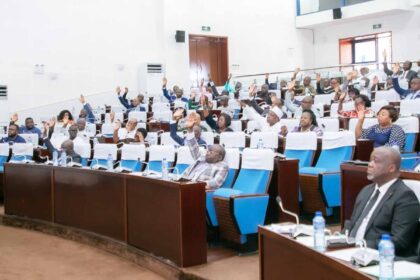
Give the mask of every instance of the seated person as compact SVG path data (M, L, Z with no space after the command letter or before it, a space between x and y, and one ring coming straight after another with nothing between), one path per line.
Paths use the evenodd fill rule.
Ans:
M78 129L78 133L77 136L81 138L86 142L89 142L90 138L90 137L94 137L96 135L95 131L88 131L86 128L86 120L83 118L79 118L76 123Z
M323 83L323 87L321 89L321 75L322 74L318 73L316 75L316 93L319 94L329 94L333 93L335 88L340 86L339 82L336 78L328 79L324 79Z
M9 124L8 132L8 136L0 139L0 143L8 143L12 145L15 143L26 143L25 139L18 135L19 133L19 126L15 124Z
M185 144L189 147L191 154L195 161L195 162L188 167L184 172L183 178L188 180L204 182L206 183L206 189L215 189L220 187L226 179L228 172L228 165L224 160L226 152L222 146L217 144L209 146L204 159L201 158L199 147L196 136L191 132L189 132L185 140ZM194 121L191 119L186 121L186 127L191 131L194 125Z
M95 123L95 117L93 113L91 105L85 101L85 97L82 95L81 94L79 100L83 106L79 114L79 118L83 118L89 123Z
M61 134L68 136L68 130L70 126L74 123L74 119L70 111L68 110L62 110L57 117L57 121L51 122L54 123L53 127L50 127L51 131L50 130L50 134L54 133Z
M162 86L163 94L167 100L171 103L180 102L185 102L187 105L189 101L187 98L183 97L183 90L177 86L174 86L173 89L174 94L172 94L170 95L166 87L167 85L167 81L166 77L164 78L163 79L163 84Z
M145 140L147 136L148 132L147 131L145 128L138 128L136 132L134 142L140 143L144 144L146 142Z
M303 95L316 95L316 91L314 87L311 84L311 78L308 76L306 76L303 81L303 85L300 86L296 89L300 92L301 90L302 94Z
M339 116L349 118L357 118L358 114L357 113L358 110L365 110L365 115L369 117L373 117L374 116L374 112L373 111L370 107L371 107L371 102L367 96L365 95L355 95L354 102L354 107L357 108L350 111L344 111L342 110L343 104L343 100L345 99L346 93L342 93L339 100L338 111ZM359 91L356 89L351 89L353 90L349 90L349 94L352 91Z
M220 106L216 109L219 110L223 113L227 114L231 117L232 117L234 113L234 109L230 106L229 105L229 97L225 95L221 95L219 98L220 104Z
M117 86L116 91L118 95L118 98L120 102L127 110L127 112L138 111L146 111L143 104L141 104L139 99L140 98L136 97L131 100L131 105L128 101L126 97L126 96L128 92L128 88L126 86L123 96L120 95L121 91L120 87L118 87Z
M372 152L367 170L367 179L374 183L363 188L358 195L354 207L351 219L346 221L344 229L349 231L349 235L357 240L365 239L369 248L377 249L382 234L389 234L395 247L395 254L402 257L415 255L418 239L418 228L420 213L420 207L419 202L414 192L399 179L401 158L398 151L390 147L381 147L376 149Z
M41 137L41 131L39 128L35 127L33 119L30 117L29 117L25 119L25 125L20 126L19 129L19 133L22 134L38 134L39 137ZM16 124L18 121L18 115L16 112L11 118L10 124Z
M303 110L308 110L306 109L312 110L313 98L310 96L305 96L302 100L301 102L296 102L293 91L295 83L295 79L288 85L288 89L285 95L285 103L288 110L294 114L294 118L300 118L301 115ZM320 112L317 110L313 110L313 111L316 116L316 117L321 118Z
M114 125L113 142L116 143L126 139L135 139L136 132L136 128L138 121L134 118L130 118L126 124L125 128L121 127L121 123L119 122L115 122Z
M278 133L280 132L280 120L283 116L284 113L281 110L281 109L276 106L270 108L266 116L266 117L261 116L253 107L249 106L252 103L248 101L242 101L243 103L244 108L243 110L247 117L251 120L255 120L258 124L259 125L262 132L265 132L274 131Z
M230 115L223 112L220 115L217 121L217 123L212 117L207 109L203 109L203 113L206 123L217 133L228 132L232 132L233 130L229 127L231 124L231 117Z
M207 144L201 137L202 128L198 125L197 124L195 114L191 113L187 118L186 120L185 127L186 128L188 133L194 132L194 135L196 139L196 142L200 145L207 145ZM174 112L173 117L173 121L171 121L170 126L170 134L171 138L181 146L185 145L185 139L184 139L177 134L177 122L183 117L184 113L184 109L180 108ZM194 123L191 127L186 125L190 123Z
M60 151L59 149L58 151L52 144L49 138L47 137L46 137L42 139L47 148L50 154L53 155L53 154L55 150L58 154L58 159L60 159L61 153L64 152L66 153L66 163L73 162L79 163L79 165L82 161L82 160L81 156L74 151L74 145L73 141L69 139L62 142Z
M392 76L392 80L393 86L396 92L400 95L401 99L409 100L420 99L420 78L416 77L412 78L410 82L410 88L406 90L401 88L398 80L399 66L397 63L393 68L393 71L394 75Z
M293 127L295 128L291 131L294 132L309 132L313 131L318 135L316 136L321 136L323 135L323 131L318 127L318 123L317 123L315 114L310 110L309 109L305 109L302 113L300 120L299 126ZM283 125L281 128L280 134L283 136L286 136L288 132L287 127Z
M366 129L362 129L365 116L365 111L363 107L360 107L358 111L358 121L355 128L356 138L358 138L374 140L374 147L387 146L397 146L400 150L404 150L405 140L405 135L403 130L400 126L393 124L398 118L398 112L394 107L390 105L386 105L381 108L377 114L378 124L370 127Z

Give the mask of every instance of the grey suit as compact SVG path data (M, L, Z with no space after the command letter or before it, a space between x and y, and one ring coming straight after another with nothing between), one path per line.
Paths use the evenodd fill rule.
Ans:
M382 234L386 233L391 235L393 241L395 246L396 255L401 256L408 256L417 254L416 250L418 239L418 232L420 213L420 204L414 192L403 183L401 179L397 179L390 187L377 206L370 219L367 225L364 237L369 247L376 249L380 240ZM375 184L371 184L363 188L357 197L356 201L350 221L346 221L345 228L351 231L362 212L373 192L375 188Z

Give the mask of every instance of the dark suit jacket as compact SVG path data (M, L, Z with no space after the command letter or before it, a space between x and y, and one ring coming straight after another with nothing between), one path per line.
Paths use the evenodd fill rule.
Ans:
M365 239L369 247L377 249L380 239L382 234L386 233L391 235L395 248L396 255L401 256L408 256L417 254L416 249L419 237L417 236L419 224L420 212L420 204L414 192L403 183L401 179L397 179L390 187L379 203L372 215L365 232ZM366 205L374 190L376 184L372 184L363 188L357 197L351 218L351 220L346 222L345 229L351 231Z
M418 73L416 71L410 70L409 70L406 76L406 78L408 82L409 86L412 79L418 77ZM391 76L393 75L393 71L392 71L388 68L387 63L383 63L384 69L383 69L385 73L389 76ZM402 71L401 71L397 74L400 75L404 72Z
M58 157L59 159L61 155L61 151L58 151L52 144L49 138L44 138L43 141L52 157L52 155L54 151L57 151L58 155ZM82 159L80 155L78 154L73 150L66 155L69 156L70 156L73 162L80 163L82 162ZM70 158L67 158L67 163L71 162L70 161Z

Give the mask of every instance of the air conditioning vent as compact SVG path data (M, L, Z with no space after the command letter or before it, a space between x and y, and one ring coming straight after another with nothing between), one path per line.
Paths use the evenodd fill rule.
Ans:
M7 86L5 85L0 85L0 97L7 97Z
M163 69L163 68L162 64L147 64L147 73L162 73Z

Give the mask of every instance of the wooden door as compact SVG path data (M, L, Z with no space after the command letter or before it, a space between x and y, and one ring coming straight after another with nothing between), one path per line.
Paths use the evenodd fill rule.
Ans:
M199 86L199 82L203 77L207 82L208 78L209 73L216 85L223 85L225 82L228 75L228 45L226 37L215 37L196 35L189 35L190 73L190 77L191 85L195 86Z

